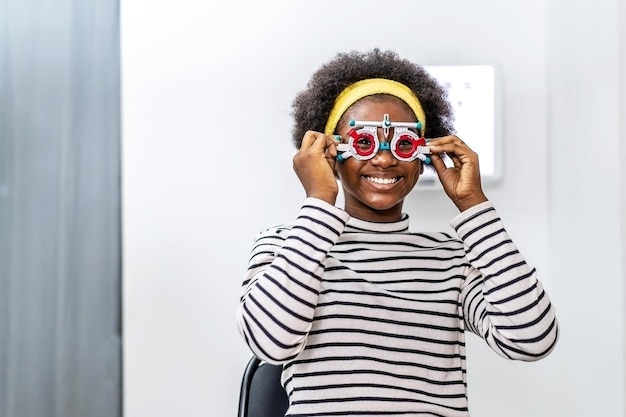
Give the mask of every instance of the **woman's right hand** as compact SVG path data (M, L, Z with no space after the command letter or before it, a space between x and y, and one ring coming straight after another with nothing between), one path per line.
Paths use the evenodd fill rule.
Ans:
M333 137L319 132L311 131L307 131L304 136L300 148L293 158L293 166L296 173L305 190L307 197L312 197L320 199L334 205L338 194L338 187L335 175L335 168L337 152L337 143Z

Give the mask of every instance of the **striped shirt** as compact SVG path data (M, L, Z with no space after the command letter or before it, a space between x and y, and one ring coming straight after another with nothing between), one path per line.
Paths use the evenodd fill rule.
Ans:
M509 236L491 203L485 202L461 213L450 223L458 237L443 233L410 233L408 215L393 223L375 223L352 218L344 211L317 199L308 197L293 225L271 228L258 235L253 248L237 314L238 329L254 354L267 362L284 364L282 380L289 397L289 416L469 416L466 385L465 329L478 335L498 354L509 359L532 361L545 357L554 347L559 333L555 312L533 268L528 265Z

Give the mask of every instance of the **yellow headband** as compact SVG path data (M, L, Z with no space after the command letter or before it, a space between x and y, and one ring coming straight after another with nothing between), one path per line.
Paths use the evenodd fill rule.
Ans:
M406 103L414 113L418 120L422 125L420 132L423 137L426 124L425 114L417 97L408 87L401 83L391 80L379 78L362 80L352 84L346 88L339 94L331 111L325 129L325 134L332 135L334 132L340 119L348 108L357 101L367 96L378 94L388 94L397 97Z

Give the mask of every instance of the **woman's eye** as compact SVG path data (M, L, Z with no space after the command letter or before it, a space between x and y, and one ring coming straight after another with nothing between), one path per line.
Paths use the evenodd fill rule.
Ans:
M357 146L362 150L368 150L372 148L373 146L373 140L367 137L360 137L356 142Z
M405 139L404 140L400 140L397 145L399 150L402 151L407 152L412 150L413 148L413 142L409 140Z

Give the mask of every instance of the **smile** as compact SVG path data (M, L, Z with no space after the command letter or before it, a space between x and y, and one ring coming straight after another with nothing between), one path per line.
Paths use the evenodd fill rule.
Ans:
M368 177L364 177L366 180L377 184L393 184L399 181L399 178L386 178Z

